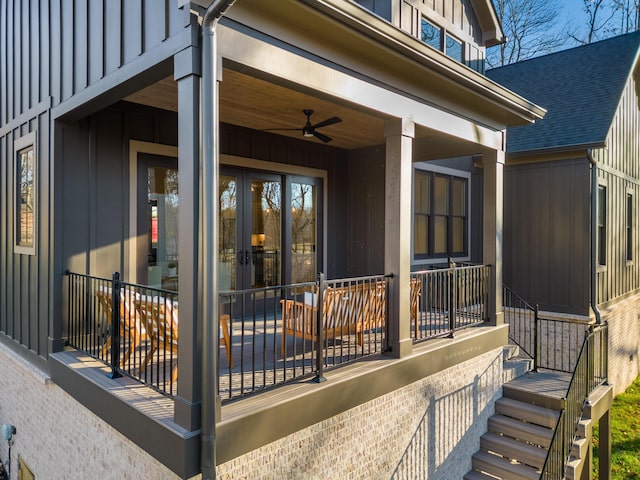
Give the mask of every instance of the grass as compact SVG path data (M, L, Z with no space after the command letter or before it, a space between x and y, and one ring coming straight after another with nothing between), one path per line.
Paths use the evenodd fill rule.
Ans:
M635 381L624 393L617 396L614 400L611 412L611 435L612 439L611 468L611 480L617 480L640 479L640 376ZM598 434L597 426L594 430L594 446L593 450L594 458L594 478L598 477Z

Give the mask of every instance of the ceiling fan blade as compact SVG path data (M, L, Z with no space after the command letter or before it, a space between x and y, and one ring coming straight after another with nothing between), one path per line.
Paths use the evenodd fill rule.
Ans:
M319 123L313 126L314 129L331 125L341 122L342 120L341 118L334 116Z
M312 132L315 137L321 140L325 143L327 143L331 141L333 139L329 137L314 130Z

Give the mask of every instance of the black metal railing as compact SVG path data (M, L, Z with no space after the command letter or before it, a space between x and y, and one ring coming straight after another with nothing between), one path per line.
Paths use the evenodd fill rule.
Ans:
M388 278L380 275L327 281L321 274L317 281L276 287L220 292L219 296L221 317L228 323L231 352L220 356L220 370L218 390L225 401L304 378L313 378L322 382L324 370L347 364L364 357L380 353L386 348L386 331Z
M534 370L537 370L538 360L538 334L539 312L538 305L533 306L517 295L507 287L503 285L503 308L505 321L509 326L509 337L512 342L520 348L520 350L534 360Z
M565 407L561 413L556 428L540 478L552 480L563 478L570 456L571 449L577 435L579 425L585 405L589 397L594 390L608 381L608 324L591 326L585 333L584 338L568 390L564 400Z
M507 287L503 285L503 306L505 322L509 324L509 337L512 342L520 347L521 351L534 360L533 370L541 368L561 372L570 373L574 371L582 344L585 330L589 326L585 322L577 320L544 318L540 316L539 308L528 303Z
M465 266L458 266L451 264L450 268L444 268L411 273L411 303L412 335L414 342L442 336L453 336L457 330L474 326L484 323L489 319L490 267L485 265Z
M111 368L110 377L115 378L124 374L152 387L163 394L173 395L177 392L178 305L176 292L123 282L118 273L114 273L111 279L66 272L68 280L68 307L67 344L103 362Z

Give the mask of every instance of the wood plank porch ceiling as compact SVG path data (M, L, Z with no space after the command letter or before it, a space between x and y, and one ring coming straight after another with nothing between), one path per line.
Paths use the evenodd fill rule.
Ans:
M223 72L223 80L220 84L220 121L227 123L257 130L284 128L302 128L306 121L303 109L313 109L314 113L311 119L314 124L334 116L339 117L344 121L318 130L333 139L329 145L350 150L353 149L385 144L384 117L376 113L357 109L345 104L340 104L317 95L272 82L230 69L226 67ZM167 77L125 98L128 101L172 111L178 111L178 99L177 84L171 77ZM441 135L418 125L415 137L421 139L421 143L430 145L429 158L443 158L460 155L477 153L478 147ZM271 132L321 144L319 139L303 137L301 131L278 131Z

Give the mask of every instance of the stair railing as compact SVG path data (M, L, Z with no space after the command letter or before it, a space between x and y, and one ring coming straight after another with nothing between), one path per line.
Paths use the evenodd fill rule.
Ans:
M608 325L606 324L592 326L585 332L585 336L567 393L563 400L564 407L558 420L544 466L540 478L552 480L563 478L567 467L573 442L575 441L585 405L591 393L598 387L606 383L608 378Z
M533 370L537 371L539 364L539 340L538 336L539 328L539 309L537 304L533 306L520 297L505 285L503 285L503 306L505 314L505 320L509 325L509 337L512 342L520 348L520 350L534 360Z

